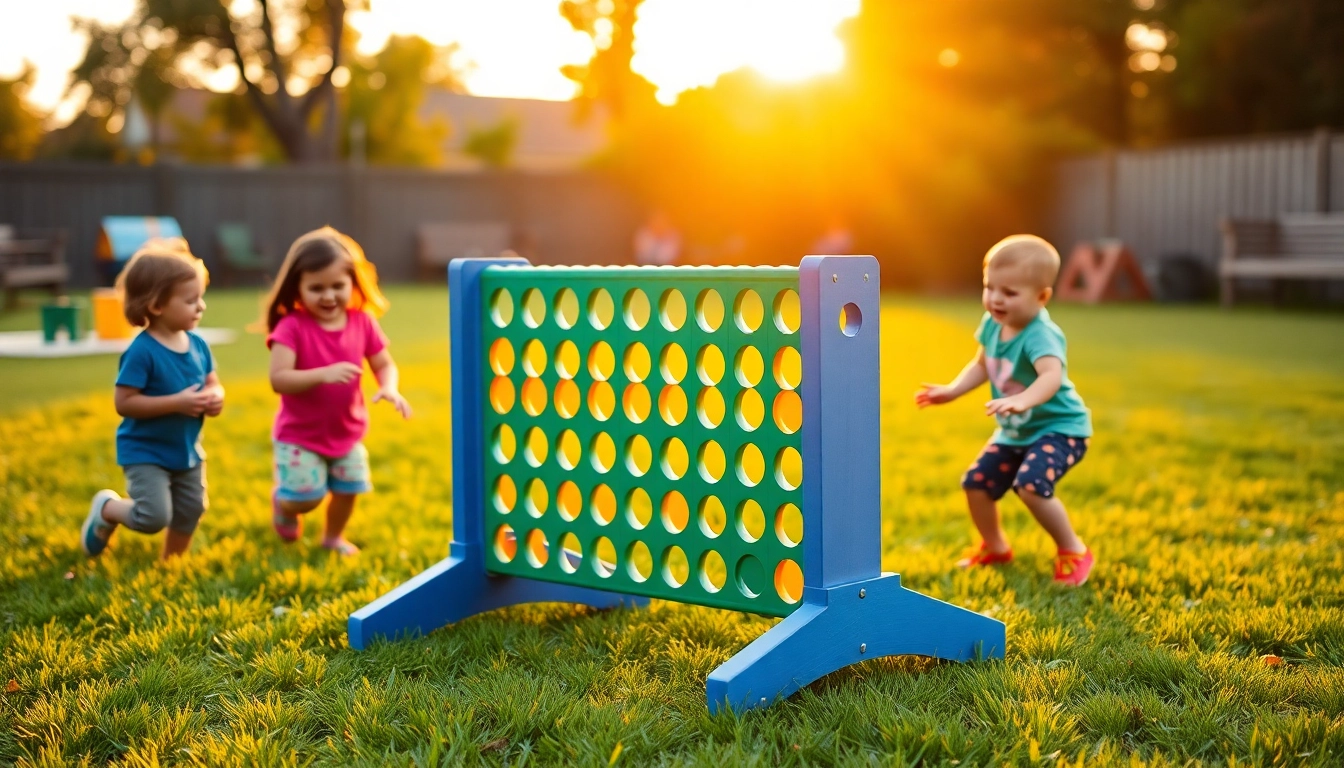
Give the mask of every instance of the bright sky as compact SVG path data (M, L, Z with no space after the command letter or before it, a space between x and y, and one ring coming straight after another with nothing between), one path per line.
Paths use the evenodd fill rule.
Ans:
M843 47L835 34L838 23L858 13L860 0L644 0L636 27L636 52L632 67L658 86L660 100L669 103L683 90L712 83L722 74L748 65L777 80L790 81L839 70L844 60ZM378 52L390 34L418 34L436 44L459 43L462 61L470 66L465 82L470 92L480 95L564 100L574 96L574 84L559 73L561 65L587 62L594 48L588 36L573 30L558 12L559 0L372 0L372 11L351 13L350 23L361 35L360 52ZM69 70L80 61L86 42L72 31L69 19L73 14L115 23L128 17L136 0L0 0L0 76L14 76L28 60L38 67L38 80L28 98L45 110L57 109L55 122L68 122L82 105L61 100ZM223 73L211 86L227 89L236 81L231 74Z

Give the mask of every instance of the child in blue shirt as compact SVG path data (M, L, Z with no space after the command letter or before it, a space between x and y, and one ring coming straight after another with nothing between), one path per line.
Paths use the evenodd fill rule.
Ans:
M164 559L185 552L207 504L204 455L199 438L205 416L219 416L225 398L208 344L191 330L196 328L206 307L203 297L209 276L202 262L192 255L182 239L152 240L133 256L118 278L118 287L124 295L124 313L131 324L144 327L121 356L114 397L116 412L124 418L116 433L117 463L124 468L129 499L107 489L94 496L81 532L81 545L88 556L100 555L118 524L147 535L168 528L163 548Z
M991 248L985 257L982 301L986 311L975 334L980 349L952 383L945 385L924 384L914 398L919 408L950 402L989 381L993 398L986 405L986 414L995 416L1000 426L962 479L971 516L983 539L979 549L957 564L964 567L1011 562L1013 554L1003 529L997 503L1011 487L1058 546L1054 581L1076 587L1086 582L1095 561L1092 553L1073 530L1066 509L1055 494L1055 483L1084 457L1092 434L1091 415L1068 378L1065 335L1045 310L1061 263L1055 248L1039 237L1021 234L1004 239Z

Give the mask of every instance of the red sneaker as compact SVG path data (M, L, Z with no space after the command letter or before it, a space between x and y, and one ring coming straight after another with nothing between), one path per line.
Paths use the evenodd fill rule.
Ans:
M1081 553L1062 551L1058 552L1056 561L1054 583L1070 586L1081 586L1087 581L1094 564L1094 556L1090 548Z
M982 542L979 548L956 562L956 566L960 568L969 568L975 566L984 566L1010 563L1013 559L1013 553L1011 548L1004 552L993 552L988 549L986 544Z

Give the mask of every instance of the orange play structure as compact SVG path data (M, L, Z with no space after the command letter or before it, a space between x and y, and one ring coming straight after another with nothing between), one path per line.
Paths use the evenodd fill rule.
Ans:
M1122 242L1113 240L1096 243L1082 242L1075 246L1061 272L1054 296L1062 300L1095 303L1106 301L1148 301L1152 295L1144 275L1132 253Z

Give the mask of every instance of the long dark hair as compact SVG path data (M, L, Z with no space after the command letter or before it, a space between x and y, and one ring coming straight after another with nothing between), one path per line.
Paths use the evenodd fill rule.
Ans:
M282 317L299 308L299 285L302 274L322 270L339 261L348 266L354 289L347 310L365 310L377 316L385 313L389 303L378 286L376 269L353 239L331 227L324 227L299 237L290 248L282 264L264 304L262 320L267 332L273 331Z

